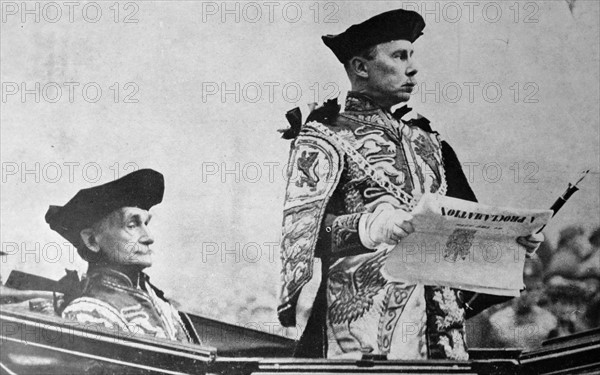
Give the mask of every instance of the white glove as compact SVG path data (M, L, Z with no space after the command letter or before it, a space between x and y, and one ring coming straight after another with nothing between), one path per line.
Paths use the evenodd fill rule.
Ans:
M538 249L540 245L545 239L544 233L535 233L537 234L532 234L528 236L517 237L517 243L524 247L526 251L526 256L530 257L534 255Z
M383 203L378 205L372 213L366 213L362 215L359 221L359 236L363 245L370 249L374 249L383 243L392 245L397 243L415 231L412 222L413 216L405 210L394 208L393 204Z

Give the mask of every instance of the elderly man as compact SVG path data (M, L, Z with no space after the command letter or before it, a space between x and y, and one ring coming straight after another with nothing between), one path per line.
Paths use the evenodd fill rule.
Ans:
M283 283L278 311L280 321L285 326L296 325L296 308L302 287L312 278L314 256L321 258L322 280L311 310L310 316L296 352L296 356L339 358L357 358L364 354L385 356L398 359L467 359L464 324L466 317L504 299L464 292L441 286L428 286L388 278L380 271L389 253L389 245L381 249L381 244L396 244L415 230L408 203L429 191L475 202L475 196L470 188L454 151L431 128L428 121L404 107L392 112L391 107L408 100L416 83L417 67L414 58L413 42L421 35L425 25L423 18L413 11L393 10L376 16L337 35L328 35L321 38L344 66L353 90L348 93L343 114L335 100L312 112L303 127L297 110L290 111L287 116L293 127L284 133L284 138L294 139L291 148L284 208L282 244ZM543 238L531 236L518 241L530 251L535 250Z
M81 289L71 301L65 301L62 317L86 324L99 324L109 329L118 329L135 334L149 335L154 337L185 342L200 343L186 315L178 312L163 296L163 292L152 285L143 270L152 265L152 251L150 247L154 241L148 227L152 216L147 210L162 201L164 190L164 180L162 174L150 169L143 169L101 186L80 190L64 207L50 206L45 219L52 229L74 244L82 258L89 263L87 275L81 284Z

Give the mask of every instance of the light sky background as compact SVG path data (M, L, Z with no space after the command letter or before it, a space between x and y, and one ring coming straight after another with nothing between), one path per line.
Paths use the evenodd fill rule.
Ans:
M154 265L148 272L155 283L189 310L235 322L241 318L223 314L232 300L271 305L279 282L279 256L275 245L280 239L285 169L289 145L275 130L287 127L284 112L299 105L305 113L309 102L326 100L328 94L339 91L342 102L349 85L341 65L319 39L322 34L335 34L378 13L400 7L419 10L428 22L422 37L415 44L419 89L408 104L432 121L432 126L453 146L462 162L471 165L472 186L481 202L501 206L546 209L585 168L592 172L545 232L554 243L561 228L579 222L590 230L600 225L599 180L599 88L600 2L577 0L571 14L567 1L473 2L453 2L450 7L443 2L332 1L262 2L139 1L118 3L120 22L114 23L114 2L97 2L103 13L98 23L86 22L80 14L86 2L80 2L70 23L64 5L58 22L34 21L30 14L24 23L9 2L20 7L21 2L2 1L0 63L3 94L24 82L29 89L55 81L62 89L62 97L55 104L34 96L6 95L0 105L2 177L1 192L1 236L3 249L11 254L0 261L4 281L13 268L58 279L67 267L85 271L84 265L46 224L43 218L49 204L63 205L80 189L113 180L115 162L122 176L128 164L159 170L166 178L164 202L153 209ZM97 103L87 103L82 94L82 86L95 81L103 90ZM134 90L127 82L135 83L137 103L123 103L124 96ZM79 82L71 104L65 82ZM135 7L137 23L121 22ZM421 94L423 88L434 91L439 82L438 96ZM39 245L38 259L22 250L34 248ZM114 103L114 82L119 83L119 103ZM238 84L238 98L232 93L221 96L222 85L234 93ZM39 162L39 173L23 174L23 167L33 170ZM70 181L68 163L78 163ZM495 103L488 102L496 96L495 86L503 91ZM58 261L55 244L60 244L63 253ZM222 15L224 3L234 13ZM264 313L275 320L274 307ZM103 174L92 184L96 174L96 165ZM47 97L54 97L53 88L48 86ZM48 18L57 17L47 6ZM468 84L474 88L471 101ZM62 175L56 179L56 164ZM488 86L487 97L481 91Z

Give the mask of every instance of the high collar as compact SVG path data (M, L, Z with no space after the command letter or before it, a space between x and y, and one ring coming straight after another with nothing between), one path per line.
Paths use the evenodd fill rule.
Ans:
M96 279L100 281L107 281L121 286L135 289L139 287L139 285L150 278L144 273L140 271L136 276L136 280L132 280L128 275L113 268L102 266L89 266L87 277L89 280Z
M413 109L407 107L406 103L400 106L395 105L396 110L392 113L390 108L381 107L373 98L366 94L354 91L349 91L346 98L345 107L345 112L360 112L381 110L382 111L392 115L398 119Z
M350 112L360 112L378 110L386 110L379 105L369 96L365 94L359 92L353 91L349 91L346 98L345 105L345 111Z
M426 132L438 134L434 131L433 131L428 120L417 113L405 104L398 107L391 113L391 108L383 108L378 104L368 95L354 91L349 91L346 97L345 108L345 112L352 112L356 113L361 112L369 112L374 113L378 112L382 117L397 121L410 126L415 126Z

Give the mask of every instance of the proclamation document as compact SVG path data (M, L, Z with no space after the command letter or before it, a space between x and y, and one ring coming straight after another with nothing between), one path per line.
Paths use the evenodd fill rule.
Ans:
M525 249L516 242L516 238L534 233L547 223L552 214L552 210L538 210L501 208L439 195L425 194L413 209L415 232L396 245L391 252L384 269L387 275L400 281L422 283L428 285L445 285L466 290L491 294L510 296L518 296L523 286L523 272L525 257Z

